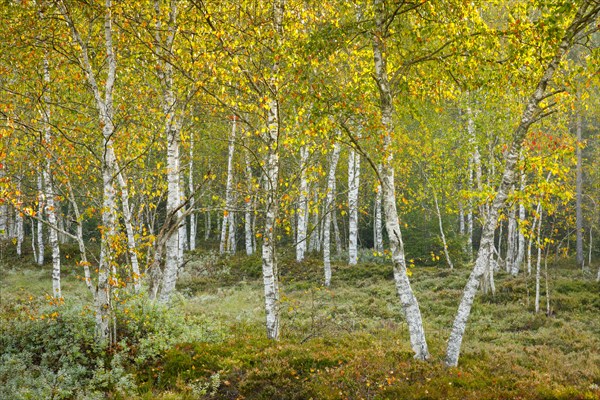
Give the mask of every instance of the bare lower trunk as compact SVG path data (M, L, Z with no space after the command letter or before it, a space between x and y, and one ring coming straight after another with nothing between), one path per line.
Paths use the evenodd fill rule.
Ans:
M296 248L296 260L299 262L304 260L307 247L308 208L308 183L306 173L308 154L308 150L307 146L302 146L300 150L300 156L301 160L300 165L301 170L299 194L298 198L297 211L298 218L297 225Z
M360 175L360 155L353 149L351 149L348 158L348 212L349 214L348 243L349 265L356 265L358 260L358 202Z
M22 182L23 176L18 177L18 184L17 189L19 194L18 195L17 202L19 206L15 211L14 224L15 228L16 244L16 252L19 257L22 256L22 245L24 241L24 223L23 214L21 210L22 198L21 199L22 187Z
M562 58L572 44L573 39L589 22L581 23L588 18L594 18L600 10L600 5L593 5L589 15L590 2L585 2L578 11L574 21L567 30L556 51L555 55L548 65L534 92L529 99L521 117L520 122L514 133L505 161L505 165L500 186L486 216L482 232L481 244L474 267L466 286L453 325L448 344L446 356L446 363L449 367L457 365L464 333L481 276L489 262L493 246L493 240L499 212L504 205L510 189L514 183L517 163L523 141L531 125L543 116L544 110L540 108L539 103L544 99L546 90Z
M541 259L542 245L541 232L542 220L543 208L540 207L540 203L538 203L538 207L540 210L538 223L537 230L536 241L537 253L536 274L535 287L536 291L535 296L535 313L539 313L540 288L541 266Z
M168 215L172 215L172 221L180 221L181 211L179 208L180 197L179 152L179 130L174 126L169 126L167 130L167 207L166 211ZM162 302L168 302L171 294L175 288L178 270L180 265L179 232L178 226L177 229L171 230L166 242L165 249L165 263L159 299Z
M8 223L8 211L7 202L3 201L0 204L0 238L4 239L8 238L9 234ZM0 165L0 181L6 176L5 165Z
M187 250L188 241L187 230L187 219L184 217L179 225L178 232L179 243L178 241L178 264L180 268L183 264L184 260L184 251ZM181 168L181 159L180 162L180 171L179 185L180 191L179 200L180 204L185 201L186 197L185 192L185 177L182 169ZM186 215L188 214L186 209L181 208L182 215Z
M374 248L377 253L382 253L384 249L383 248L383 231L382 208L382 187L380 181L377 187L377 192L375 197L374 212ZM382 166L380 163L377 167L378 176L380 176L382 172Z
M265 220L262 250L262 268L265 302L266 324L266 332L269 339L277 340L279 336L280 317L279 312L279 292L278 269L276 255L276 227L278 212L278 201L277 197L279 173L279 150L278 146L280 131L280 115L278 86L279 62L275 56L271 68L271 76L269 82L271 97L268 103L266 132L263 136L267 151L264 169L264 189L266 194L265 205ZM273 0L273 25L276 41L279 42L283 32L284 0Z
M195 204L194 174L194 135L191 131L190 136L189 162L188 177L188 187L190 198L189 203L189 207L194 210ZM191 251L195 250L196 246L197 226L197 215L195 211L190 214L189 244L188 248Z
M329 287L331 280L331 269L330 250L331 242L330 237L332 218L332 213L334 212L335 204L335 174L340 152L340 146L338 142L336 142L331 156L329 173L328 175L327 194L325 206L325 210L323 236L323 258L325 282L325 286Z
M163 91L162 96L162 107L165 118L165 137L167 144L167 201L166 206L167 220L171 223L182 223L180 175L180 133L182 124L179 107L175 92L173 73L173 66L169 60L173 47L176 29L176 23L178 12L176 2L171 2L170 6L168 23L166 27L161 27L161 16L160 3L155 0L156 25L155 42L157 50L157 70ZM175 287L178 271L182 260L180 240L181 236L179 226L175 227L169 227L167 237L165 241L165 262L160 291L159 300L164 303L168 301ZM163 40L162 34L167 34Z
M51 158L48 154L42 172L42 182L37 183L44 188L43 194L46 218L50 226L57 226L57 208L55 202L54 183L52 177L51 162ZM62 298L61 285L61 269L60 250L58 236L58 232L54 229L48 229L48 243L50 246L52 254L52 266L53 296L56 298ZM49 94L45 93L43 97L45 107L42 113L42 117L44 124L44 140L46 149L51 149L52 143L52 137L50 117L51 113L49 107L50 101ZM44 54L44 69L43 73L44 77L44 81L46 85L50 85L50 69L47 54ZM41 247L41 257L43 263L43 247Z
M37 222L37 254L36 261L39 266L44 265L44 250L43 223L40 219ZM43 172L39 171L37 175L38 202L38 207L37 214L41 217L44 213L44 202L43 179ZM32 220L32 229L34 223ZM33 231L32 234L33 237Z
M254 254L255 248L254 249L253 236L254 236L253 231L252 221L253 207L253 178L251 165L249 156L248 151L245 152L246 178L246 184L248 193L245 202L245 216L244 220L245 238L245 242L246 254L250 255Z
M223 254L232 252L230 246L231 242L230 235L232 230L231 225L233 202L233 162L235 147L235 142L237 121L234 115L232 123L231 133L228 144L228 154L227 175L225 201L225 210L223 214L223 222L221 232L220 253Z

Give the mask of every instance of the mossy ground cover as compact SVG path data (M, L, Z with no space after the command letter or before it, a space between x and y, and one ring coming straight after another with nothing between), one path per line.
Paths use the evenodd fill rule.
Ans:
M264 338L260 257L240 256L221 258L202 250L189 255L189 261L179 280L175 308L149 312L142 299L130 299L117 308L120 346L103 354L106 374L110 375L109 364L121 369L116 377L79 374L112 398L171 399L223 398L232 399L600 399L600 285L567 262L549 265L550 315L533 313L534 281L524 275L514 278L500 272L496 277L496 295L478 295L465 336L458 368L445 368L442 361L450 328L469 270L466 266L450 271L444 266L415 266L411 280L420 303L432 357L427 363L412 360L407 330L393 284L390 265L383 260L370 260L353 267L336 262L331 288L323 288L321 262L313 257L300 264L283 256L280 261L282 337L276 344ZM60 328L57 322L35 319L41 314L50 315L44 294L50 291L50 266L39 267L4 257L0 274L3 342L29 347L31 341L7 339L15 335L33 335L36 329L22 330L23 324L49 324L55 334ZM80 270L66 268L63 279L66 304L52 307L60 315L65 307L90 306L90 295L78 277ZM80 392L63 390L63 398L93 397L93 391ZM11 332L12 320L21 320L21 332ZM98 358L97 351L83 344L79 347ZM1 384L10 383L10 376L0 373ZM88 368L97 368L98 363L78 362ZM20 363L41 363L33 357ZM77 329L88 329L92 325L84 324ZM44 379L39 374L30 379Z

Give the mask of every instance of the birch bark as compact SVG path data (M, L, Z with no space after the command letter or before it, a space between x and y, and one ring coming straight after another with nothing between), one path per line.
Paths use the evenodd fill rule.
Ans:
M356 265L358 260L358 201L360 177L360 155L353 149L351 149L348 158L348 200L349 216L348 241L349 265Z
M374 248L377 253L382 253L384 249L383 240L383 231L382 208L382 187L380 181L377 186L377 190L375 198L374 211ZM378 176L381 176L382 172L382 165L378 164L377 168Z
M411 346L415 354L415 358L423 360L429 358L429 354L420 311L417 300L413 292L407 275L404 250L398 215L396 207L396 200L393 163L392 136L394 132L393 117L394 108L392 93L388 77L383 36L385 30L384 23L384 12L382 0L374 0L376 12L375 19L377 30L372 37L375 77L380 96L381 121L383 126L384 146L384 155L381 174L383 203L386 222L386 228L389 238L393 264L393 273L396 287L409 330Z
M167 35L164 42L160 34L162 30L160 12L160 2L155 0L155 11L157 15L157 22L155 39L156 43L158 63L157 68L163 91L162 96L162 106L165 117L165 133L167 144L167 198L166 211L170 221L181 225L182 211L180 205L181 200L180 163L180 134L182 123L174 87L173 66L168 60L171 55L177 27L177 17L178 13L177 2L173 0L170 4L168 25L166 31ZM175 287L179 267L182 260L181 249L181 230L178 224L177 229L167 229L168 235L165 242L165 262L159 299L163 303L168 302L171 294Z
M225 202L225 210L223 214L223 223L221 229L220 254L231 253L231 235L233 231L232 225L234 225L232 212L233 204L233 161L235 149L235 145L237 121L235 115L233 118L231 132L228 143L228 153L227 176Z
M45 212L48 223L52 226L57 226L57 219L55 202L54 183L52 177L51 162L51 158L48 154L42 172L41 180L38 181L38 187L44 186L43 199L42 203L45 204ZM51 149L52 143L52 135L50 119L51 115L50 108L50 97L48 92L50 83L50 70L48 56L44 53L43 70L43 76L45 88L42 98L44 105L42 112L42 117L44 129L44 142L46 149ZM58 236L58 232L54 229L49 229L48 236L48 240L52 254L52 271L53 295L56 299L62 297L60 273L61 269L60 250ZM40 250L41 264L43 264L44 251L43 246L43 240L38 240L41 245ZM38 231L41 237L42 228L38 226Z
M43 223L41 220L37 220L37 248L36 261L38 265L42 266L44 263L44 250ZM37 179L38 201L38 207L37 214L42 216L44 212L44 202L43 179L43 172L38 170ZM32 220L32 229L34 223ZM32 235L33 237L33 230Z
M4 239L8 238L9 234L8 223L8 208L5 201L0 201L0 238ZM5 167L3 164L0 168L0 181L6 176Z
M300 166L301 170L300 175L300 181L299 194L297 206L298 221L297 224L296 249L296 261L300 262L300 261L304 260L307 247L308 208L308 185L306 167L307 169L308 151L308 147L305 145L300 148Z
M279 152L278 143L280 132L280 117L278 84L279 64L278 58L275 54L271 68L271 75L269 83L271 95L268 103L267 118L267 129L263 136L267 151L265 165L265 190L266 194L265 209L265 220L262 251L262 265L266 318L266 332L269 339L277 340L279 336L280 317L279 312L279 286L275 244L275 233L278 210L277 192L279 173ZM274 0L272 4L273 8L273 26L276 43L280 43L283 32L284 0Z
M194 136L193 131L190 135L189 162L188 177L188 188L190 195L189 203L189 207L193 210L195 206L195 199L194 176ZM197 225L197 215L195 211L190 214L190 222L189 245L188 247L190 251L194 251L196 247Z
M535 289L536 287L535 300L535 314L539 313L540 288L541 266L541 259L542 245L541 232L543 209L541 206L541 200L538 204L539 213L537 230L536 241L537 253L536 272Z
M14 223L15 228L16 244L16 252L17 256L22 257L22 245L24 241L24 220L23 215L21 211L22 199L22 183L23 177L21 174L18 178L17 190L19 194L18 195L17 200L18 206L15 210Z
M525 258L525 238L523 230L524 230L524 224L526 216L525 205L521 200L519 204L518 236L518 250L516 263L515 263L511 272L512 276L517 276ZM523 193L526 183L526 178L524 173L521 173L520 189Z
M250 159L247 149L244 154L245 162L246 181L246 185L248 193L245 203L244 225L245 235L245 242L246 254L250 255L254 254L253 237L252 215L253 213L253 195L252 197L253 189L253 177Z
M330 166L328 176L327 193L324 219L323 240L323 247L324 279L325 286L329 287L331 282L331 260L330 254L331 240L330 236L331 232L332 214L334 212L335 202L335 174L340 153L341 148L338 142L335 142L332 154L331 153Z

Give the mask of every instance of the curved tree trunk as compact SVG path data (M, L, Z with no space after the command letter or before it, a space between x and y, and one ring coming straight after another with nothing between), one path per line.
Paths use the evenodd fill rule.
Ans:
M429 354L420 311L417 300L413 293L407 273L403 243L396 206L396 198L394 176L392 142L392 136L394 132L393 117L394 109L392 93L388 77L385 55L385 43L383 39L384 31L384 12L382 0L375 0L377 32L373 33L372 40L375 73L375 77L379 91L380 97L381 121L383 126L384 152L381 177L383 204L387 232L389 238L393 264L393 273L397 291L408 326L412 350L415 354L415 358L423 360L429 358Z
M340 153L340 146L338 142L336 142L331 156L329 173L328 175L327 194L325 206L325 210L323 236L323 252L324 274L325 278L324 280L325 286L329 287L331 282L331 269L330 254L331 240L330 238L332 218L332 214L335 210L335 174Z
M539 105L546 97L546 90L561 60L572 44L574 37L586 27L588 23L595 19L600 11L600 4L587 1L583 3L556 50L555 55L546 68L543 75L529 99L521 117L520 122L513 135L513 139L506 156L504 170L500 186L487 214L483 228L481 243L475 264L464 291L453 325L448 344L445 361L448 366L457 366L464 333L479 282L489 262L493 248L493 239L500 209L504 206L508 193L514 182L517 163L523 141L531 125L544 116L544 110Z

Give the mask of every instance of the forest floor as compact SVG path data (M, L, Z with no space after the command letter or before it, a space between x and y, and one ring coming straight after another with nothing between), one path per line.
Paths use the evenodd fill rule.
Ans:
M331 288L323 288L321 262L315 257L300 263L282 257L280 261L281 289L281 340L272 343L265 338L260 257L237 256L222 259L204 250L188 255L188 262L179 280L173 308L162 311L123 293L115 305L117 346L100 351L89 344L93 335L93 304L76 267L64 267L63 286L64 304L52 304L46 295L51 291L50 266L39 267L18 261L4 253L0 262L1 359L0 370L0 398L42 398L49 393L55 398L110 398L165 399L600 399L600 284L567 262L548 263L548 279L550 314L546 315L546 297L541 297L539 314L534 313L535 281L524 274L514 278L500 271L496 276L496 294L478 294L464 339L458 368L446 368L443 363L446 342L470 267L448 270L444 265L412 268L411 280L422 311L431 357L428 362L413 361L406 327L395 291L390 264L377 258L353 267L335 262ZM542 295L547 283L542 280Z

